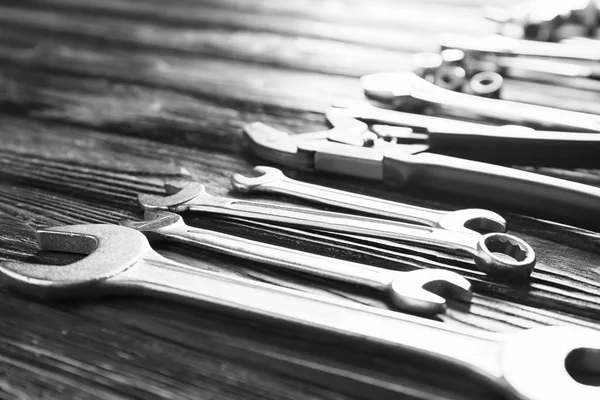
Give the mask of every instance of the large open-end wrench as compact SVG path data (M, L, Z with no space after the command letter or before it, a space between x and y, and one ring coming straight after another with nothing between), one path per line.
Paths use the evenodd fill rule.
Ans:
M453 91L439 87L410 72L399 72L397 73L380 73L363 76L361 80L365 95L370 98L393 106L401 110L414 110L419 111L430 109L445 115L476 120L487 120L502 124L515 124L528 126L534 128L562 131L591 132L600 132L600 116L586 113L570 111L554 108L477 96Z
M521 239L504 233L492 233L481 235L475 233L450 231L400 222L306 208L212 196L207 193L203 185L192 181L184 185L179 192L166 196L139 194L138 199L142 207L147 210L166 210L176 212L194 211L211 213L234 217L275 222L312 229L340 232L353 235L363 235L407 242L417 245L467 253L473 258L478 268L492 276L515 279L527 279L535 266L535 254L531 246Z
M0 262L0 280L3 284L28 295L47 300L54 298L73 299L114 294L141 294L174 300L233 313L265 318L292 326L312 328L355 340L387 346L399 356L410 355L455 367L473 377L488 381L513 398L524 400L597 400L600 396L600 386L584 382L576 373L582 371L598 378L600 374L600 332L585 328L552 326L529 329L510 334L498 334L453 328L439 322L329 299L250 280L224 276L214 272L193 269L166 259L153 251L143 233L126 227L113 225L73 225L37 231L40 249L87 254L84 258L69 265L61 266L7 262Z
M403 311L418 314L434 314L442 312L446 309L446 300L435 293L449 293L463 301L469 301L471 297L470 284L465 278L455 272L438 269L426 269L403 272L384 269L332 258L251 240L232 235L186 225L180 215L168 212L146 212L146 221L124 220L121 224L135 229L145 234L149 240L170 240L276 267L324 278L368 287L385 292L392 305Z
M381 217L394 219L421 224L450 231L465 232L506 232L506 220L493 211L481 209L466 209L447 212L381 199L299 181L286 177L279 169L265 166L255 166L254 171L262 175L255 177L249 177L238 174L234 174L231 179L232 185L235 190L242 193L249 193L253 192L279 194L303 199L308 201L335 206Z

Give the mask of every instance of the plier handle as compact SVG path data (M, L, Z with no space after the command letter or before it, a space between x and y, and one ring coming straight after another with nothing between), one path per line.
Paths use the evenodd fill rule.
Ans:
M444 155L427 152L428 145L362 147L328 139L346 133L349 138L355 138L368 130L368 125L353 118L337 115L330 131L293 135L261 123L253 123L246 126L244 130L250 148L261 158L282 165L296 169L337 174L383 182L392 186L398 186L471 197L492 205L533 215L592 228L600 228L600 188L517 169ZM583 134L592 137L597 135Z

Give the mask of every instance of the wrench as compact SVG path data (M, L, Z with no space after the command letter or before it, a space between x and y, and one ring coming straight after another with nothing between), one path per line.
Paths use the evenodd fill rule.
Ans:
M489 382L515 399L528 400L597 400L600 396L600 387L574 379L573 371L583 371L600 376L600 333L587 328L551 326L530 329L510 334L499 334L454 328L440 322L360 305L350 304L250 280L223 276L217 273L190 268L166 259L153 251L143 234L127 227L101 224L65 226L37 231L40 249L88 254L85 258L65 266L57 266L11 262L0 262L0 280L2 284L27 295L42 299L79 299L83 297L136 293L218 309L237 314L244 313L293 326L316 329L347 338L386 346L398 356L421 357L432 361L433 365L443 363Z
M365 95L374 100L393 106L398 109L420 111L430 109L442 114L462 118L477 120L487 120L504 124L512 124L523 125L538 129L546 129L562 131L595 132L600 132L600 117L592 114L503 100L482 97L453 91L439 87L412 73L406 72L380 73L363 76L361 82Z
M506 221L499 214L483 209L466 209L448 212L400 203L344 191L299 181L288 178L278 169L265 166L255 166L253 171L262 175L255 177L247 177L240 174L234 174L231 179L233 188L240 193L246 193L255 192L280 194L294 197L318 203L330 205L370 214L375 216L412 222L446 230L471 233L480 231L495 232L506 232Z
M217 197L208 195L203 185L193 181L186 183L179 192L166 196L140 194L138 198L140 205L147 210L166 210L180 213L187 211L207 212L227 216L282 223L312 229L341 232L346 234L370 236L403 241L422 246L428 246L453 251L461 251L471 256L480 270L492 276L513 279L527 279L535 266L535 254L531 246L521 239L504 233L492 233L481 235L473 233L448 231L429 227L340 213L323 211L306 208Z
M432 292L444 293L448 292L466 303L471 299L470 284L464 277L454 272L438 269L425 269L406 272L388 270L364 265L246 239L210 230L187 226L180 215L168 212L146 212L146 221L123 220L121 224L144 233L149 240L169 240L186 244L264 264L325 278L368 287L385 292L389 297L390 302L398 309L408 312L422 314L438 314L446 309L446 299Z

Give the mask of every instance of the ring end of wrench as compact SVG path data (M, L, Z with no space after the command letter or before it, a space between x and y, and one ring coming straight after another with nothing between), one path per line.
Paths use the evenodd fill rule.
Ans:
M567 398L589 400L600 398L600 333L596 330L581 327L563 326L547 326L525 330L509 337L504 346L501 357L503 377L505 381L520 397L535 400L561 400Z
M517 237L503 233L491 233L486 235L482 235L477 245L477 253L475 259L476 264L478 268L492 277L513 281L518 280L522 281L527 280L533 271L536 261L535 253L529 244Z

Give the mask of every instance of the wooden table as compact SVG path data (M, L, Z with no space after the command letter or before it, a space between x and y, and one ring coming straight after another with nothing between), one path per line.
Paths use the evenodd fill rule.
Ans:
M55 225L85 223L115 223L124 218L141 218L136 193L162 194L165 180L197 177L213 195L229 195L229 176L235 172L248 174L258 161L242 149L242 125L259 120L298 133L325 128L323 113L334 99L361 99L358 77L367 73L408 68L413 52L437 50L437 35L444 31L479 33L492 30L483 20L479 3L473 0L377 1L180 0L172 2L153 0L20 0L0 3L0 259L36 261L34 229ZM34 301L0 290L0 398L142 399L253 398L259 399L368 398L460 399L503 398L491 388L444 367L349 341L274 325L267 322L143 298L118 298L60 303ZM529 285L510 286L489 280L465 258L411 248L398 251L368 245L328 243L325 238L294 230L280 231L268 226L202 216L188 221L193 224L383 267L402 269L436 266L460 272L473 281L475 294L471 308L454 302L441 320L452 326L507 332L549 324L600 327L599 266L600 237L597 233L496 209L506 215L512 232L531 242L540 260ZM174 245L156 247L163 255L204 268L378 307L388 307L377 293L273 270L254 264ZM286 172L304 180L411 203L449 209L474 205L464 197L444 198L421 193L400 193L366 181ZM567 95L580 100L567 105L586 111L600 111L595 94L552 89L556 97L544 95L544 87L508 82L505 93L510 98L551 104ZM540 172L598 185L599 171L545 169ZM49 253L36 256L50 263L67 263L74 257Z

